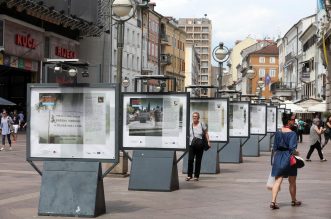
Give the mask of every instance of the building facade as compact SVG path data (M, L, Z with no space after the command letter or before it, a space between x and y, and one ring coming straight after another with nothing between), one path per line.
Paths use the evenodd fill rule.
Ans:
M185 82L184 86L187 87L193 85L199 85L199 81L200 63L200 59L199 55L196 50L193 44L186 44L185 49Z
M178 23L180 28L186 32L187 34L186 42L194 45L198 52L200 56L201 65L200 70L200 77L199 81L200 85L211 85L211 59L212 49L211 45L212 41L212 21L207 18L179 18Z
M160 56L161 74L172 77L176 77L176 85L177 91L184 91L185 89L185 46L186 34L183 30L178 27L177 21L172 18L168 17L163 17L161 21L160 31L161 41L161 52ZM172 81L169 81L167 85L168 90L173 86Z

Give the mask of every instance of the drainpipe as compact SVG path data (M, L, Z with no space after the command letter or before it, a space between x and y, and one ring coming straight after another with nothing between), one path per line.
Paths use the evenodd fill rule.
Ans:
M297 74L296 81L296 88L297 88L298 87L299 73L299 61L297 57L298 56L298 52L299 36L298 37L299 30L297 24L295 26L297 31L296 38L296 42L297 46L296 44L297 51L296 56L295 58L297 62L296 67ZM296 97L296 101L298 98L298 92L295 88Z

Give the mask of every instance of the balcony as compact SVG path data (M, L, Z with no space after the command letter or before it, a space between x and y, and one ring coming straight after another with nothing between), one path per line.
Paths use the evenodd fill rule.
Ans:
M162 65L168 65L172 63L171 59L171 55L169 54L161 54L160 59L161 66Z
M271 91L274 96L283 97L291 97L293 96L295 92L296 84L295 82L282 82L284 83L278 82L274 82L276 83L271 84Z
M160 35L161 39L161 44L164 45L169 45L169 41L168 37L165 33L161 33Z
M286 63L295 57L293 56L292 52L291 52L285 56L285 63Z

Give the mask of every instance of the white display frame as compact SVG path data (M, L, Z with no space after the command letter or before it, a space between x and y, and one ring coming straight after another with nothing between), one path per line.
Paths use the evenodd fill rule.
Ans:
M123 117L121 126L122 132L121 141L121 148L125 149L135 149L178 150L186 151L189 143L188 139L189 131L189 103L190 105L189 93L122 93L122 109ZM178 111L177 122L176 119L176 115L171 111ZM138 126L145 126L145 129ZM165 104L170 104L167 108ZM130 128L130 119L132 123ZM138 132L142 133L140 136ZM164 128L166 125L168 128ZM161 136L166 135L166 137Z
M229 136L232 137L246 138L250 137L250 102L246 101L230 101L229 106ZM236 111L238 112L233 112L234 106L238 106L236 108L244 107L239 111L243 111L242 112ZM246 125L241 125L243 123ZM233 120L236 118L236 121Z
M282 117L282 113L286 112L285 111L285 108L278 108L277 111L277 129L279 129L283 127Z
M273 133L277 132L277 125L278 119L277 106L267 106L267 132L269 133Z
M118 114L119 93L117 86L108 84L99 84L69 87L56 84L28 84L28 113L27 150L27 160L70 160L100 162L110 162L117 163L119 155L118 148L118 118L114 115Z
M228 127L229 122L228 117L229 102L228 98L210 98L206 99L196 98L190 98L190 110L191 114L190 119L190 124L192 124L192 113L197 111L200 115L200 122L201 122L207 125L208 129L209 140L213 142L229 142L229 131ZM207 110L200 108L205 106L207 104ZM216 115L218 111L221 115ZM219 120L217 118L220 116Z
M266 135L267 133L267 106L264 104L250 104L250 134L253 135Z

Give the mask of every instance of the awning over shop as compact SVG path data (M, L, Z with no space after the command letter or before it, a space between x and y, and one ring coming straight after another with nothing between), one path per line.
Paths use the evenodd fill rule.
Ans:
M4 98L0 97L0 106L12 106L16 105L16 104Z
M321 103L321 101L320 100L312 99L306 99L306 100L294 103L300 106L306 110L308 111L308 108L314 105Z
M314 105L313 105L309 107L308 106L308 111L311 112L326 112L327 110L327 105L326 101L324 101L318 104Z
M286 105L286 109L290 109L292 113L307 113L307 110L300 106L296 104L291 101L285 101L281 104L285 104Z

